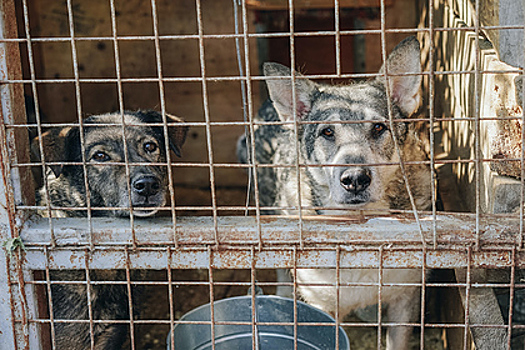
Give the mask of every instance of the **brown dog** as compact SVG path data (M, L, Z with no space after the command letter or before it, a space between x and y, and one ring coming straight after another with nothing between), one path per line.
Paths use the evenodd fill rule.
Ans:
M69 127L47 131L42 137L46 162L53 162L46 172L47 191L43 186L38 193L39 206L47 206L47 197L52 211L41 209L40 215L58 217L86 216L88 197L92 216L128 216L132 213L139 218L153 215L166 204L167 184L166 144L178 157L187 133L187 127L180 125L181 119L166 114L168 124L168 141L164 137L162 114L154 111L124 112L125 134L123 138L122 115L118 113L91 116L83 121L83 135L78 127ZM91 341L86 284L59 284L52 284L51 293L53 304L53 315L55 320L87 320L81 323L55 322L55 341L57 349L91 349ZM94 284L90 288L92 320L130 320L127 287L122 284ZM94 349L120 349L125 338L127 326L123 324L93 322ZM56 281L86 281L84 271L51 271L51 280ZM90 280L106 281L125 280L123 271L107 270L103 271L90 271ZM34 140L32 149L34 154L39 154L38 140ZM84 158L86 163L85 170L81 163ZM86 182L89 189L89 198L86 192ZM125 160L129 164L126 171Z

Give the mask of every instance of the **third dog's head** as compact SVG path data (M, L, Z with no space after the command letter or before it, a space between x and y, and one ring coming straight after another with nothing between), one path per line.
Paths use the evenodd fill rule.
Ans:
M167 148L180 157L180 149L185 140L188 127L180 125L181 119L166 114L167 128L167 142L165 137L162 114L154 111L139 111L89 116L83 123L82 127L68 127L43 134L46 162L62 162L66 164L50 166L53 172L49 175L56 178L65 178L68 185L84 195L86 173L91 206L95 211L97 207L116 208L110 211L101 211L102 215L129 216L128 208L132 207L135 216L150 216L157 212L159 208L165 205L168 189L166 156ZM77 199L70 198L73 206L79 206L86 198ZM57 201L54 192L50 193L52 203ZM85 159L85 170L81 164L67 164L70 163L82 163Z
M386 85L388 85L393 119L403 119L413 114L419 106L420 100L421 68L419 42L413 36L400 43L389 56L386 65L388 69L388 84L385 83L385 77L381 76L371 81L343 86L332 86L317 84L295 72L295 89L289 79L268 79L267 84L271 100L282 121L299 121L298 138L300 143L301 161L309 165L316 165L307 169L314 178L316 185L327 187L332 204L344 206L360 206L382 200L387 186L397 167L384 165L399 162L393 138L395 133L401 147L408 136L408 124L404 122L393 122L393 129L390 125ZM265 63L264 72L267 77L290 76L291 72L288 68L276 63ZM416 75L401 75L409 72ZM384 65L380 73L385 71ZM295 102L292 97L295 92Z

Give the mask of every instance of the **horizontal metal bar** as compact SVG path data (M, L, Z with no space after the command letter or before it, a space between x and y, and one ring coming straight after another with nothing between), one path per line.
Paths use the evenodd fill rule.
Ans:
M293 36L298 37L332 36L337 35L345 36L348 35L360 35L367 34L378 35L383 32L392 34L399 33L413 34L423 32L423 33L432 31L437 32L460 32L473 31L475 27L464 26L466 27L435 27L431 29L427 28L400 28L376 29L343 30L335 31L330 30L312 31L294 31L293 34L285 31L279 32L266 33L220 34L204 34L200 35L194 34L166 35L160 35L156 36L150 35L120 35L115 37L111 36L76 36L72 39L71 37L32 37L29 39L23 37L19 38L1 38L0 42L30 42L34 43L43 42L59 42L84 41L144 41L167 40L199 40L199 38L208 39L237 39L252 38L256 39L263 38L280 38ZM480 30L520 30L525 27L522 25L493 25L489 26L480 26Z
M239 77L241 76L207 76L203 77L199 76L183 77L164 77L160 78L154 77L132 78L71 78L51 79L53 78L37 79L0 79L0 84L29 84L33 83L44 84L72 84L77 82L82 83L139 83L180 82L218 82L241 81L265 81L270 79L263 76ZM508 70L482 70L432 71L432 75L436 76L465 75L473 75L479 72L484 75L493 74L519 74L522 72L517 69L510 69ZM380 76L383 74L375 73L354 73L350 74L321 74L296 76L295 79L341 79L364 78L371 78ZM392 76L416 75L427 76L431 73L424 71L416 74L389 74ZM285 79L290 77L282 77Z
M451 268L466 267L468 263L467 248L476 244L475 216L467 214L449 214L436 216L437 248L424 251L421 244L419 228L409 213L387 216L362 215L343 217L303 217L301 243L298 217L261 216L260 233L255 217L217 217L217 233L212 217L179 217L175 226L169 218L158 218L150 220L136 220L134 230L138 247L130 253L131 268L165 269L170 259L172 268L178 269L207 268L251 268L251 249L262 242L262 248L255 251L255 268L327 268L336 266L336 248L341 247L340 268L419 268L424 260L427 268ZM516 253L516 261L512 261L512 249L518 247L519 219L511 216L482 216L480 236L482 249L472 252L471 266L485 268L521 267L525 265L525 252ZM94 269L125 268L125 246L133 245L128 219L94 218L92 222L92 239L96 247L90 254L89 266ZM90 242L85 219L52 219L57 246L49 250L49 266L53 269L73 269L84 268L87 248ZM52 246L48 219L35 219L28 222L21 232L27 249L25 256L27 269L45 269L44 246ZM427 243L432 240L432 216L422 216L421 221ZM179 238L178 249L174 249L173 234L174 228ZM297 259L294 264L294 250L302 243L304 248L297 251ZM214 246L211 266L208 245ZM215 245L215 237L219 237L219 247ZM380 247L383 251L382 263L379 252Z

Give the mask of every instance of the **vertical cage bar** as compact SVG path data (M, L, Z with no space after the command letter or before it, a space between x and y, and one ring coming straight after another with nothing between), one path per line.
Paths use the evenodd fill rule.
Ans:
M479 14L480 6L479 0L475 0L474 28L475 32L475 58L474 67L475 73L474 77L475 93L475 151L475 176L476 182L475 187L476 215L476 244L475 249L480 249L480 226L481 204L481 173L482 159L480 139L481 131L481 113L480 106L481 82L480 59L481 61L479 39L480 41L480 18Z
M290 59L291 83L292 89L291 93L292 99L292 109L294 112L293 118L294 126L294 150L296 159L294 164L296 173L297 189L297 206L298 224L300 245L301 249L304 247L303 228L302 201L301 188L301 179L300 156L299 133L300 121L297 116L297 103L296 78L295 64L296 66L295 51L295 44L294 5L294 0L289 0L289 30L290 54Z
M84 267L85 273L86 291L86 295L88 308L89 326L90 348L91 350L95 350L94 326L94 321L93 310L91 302L92 298L91 297L92 292L91 290L92 286L91 282L90 273L89 263L90 259L90 253L89 249L85 249L84 253Z
M256 283L256 268L255 270L256 263L255 254L255 250L253 246L251 246L250 251L251 264L250 267L250 285L251 307L251 313L252 343L252 349L259 349L260 347L259 343L258 322L257 297L258 293Z
M49 250L47 246L44 246L45 262L45 273L46 285L48 296L48 304L49 312L51 344L52 349L56 349L55 332L54 309L51 284L49 264Z
M422 248L422 266L421 270L422 276L422 281L420 291L421 289L420 304L420 350L424 350L425 346L425 321L426 299L426 276L427 256L427 252L425 248Z
M215 302L214 293L214 275L213 271L214 267L213 259L214 261L213 249L208 245L208 254L209 262L208 260L209 283L209 287L210 309L210 314L211 340L212 350L216 350L215 333L215 319L214 300Z
M512 260L510 275L509 301L508 324L507 347L508 350L511 350L513 320L515 292L516 292L515 285L516 281L515 276L517 272L516 269L516 248L514 247L511 252L511 256Z
M25 30L28 59L32 91L34 102L35 116L37 124L38 145L41 158L40 160L42 171L44 193L49 219L48 218L51 238L50 244L54 247L56 244L53 223L52 216L51 203L47 178L46 173L45 156L42 135L41 119L38 94L36 82L36 75L35 66L32 43L30 29L30 21L27 0L23 0L22 2L24 21L24 30Z
M339 244L336 249L336 283L335 287L336 293L335 304L335 313L334 317L336 322L335 326L336 328L336 336L335 338L336 350L339 350L340 332L339 328L340 324L340 320L341 316L339 310L340 301L341 285L341 270L340 266L341 258L341 247Z
M94 247L93 236L92 217L90 195L85 152L85 148L84 127L82 115L82 102L80 86L80 78L76 42L74 26L74 18L72 0L67 0L67 11L69 26L69 35L73 62L73 66L75 85L75 99L77 106L77 114L79 125L79 130L81 149L81 154L85 191L87 219L90 234L89 237L89 244L92 249Z
M336 70L336 74L339 78L341 75L341 49L340 20L340 7L339 0L334 0L334 12L335 40L335 48Z
M463 346L463 350L467 350L471 347L468 346L468 336L470 324L469 316L470 314L470 299L471 279L472 251L471 247L468 247L467 252L467 260L466 283L465 291L464 316L464 323Z
M250 192L251 184L253 183L254 192L255 212L257 227L258 231L259 249L262 249L262 230L260 216L261 215L260 208L258 179L257 168L255 156L254 118L253 103L253 95L251 83L251 74L250 61L248 17L247 14L246 1L240 0L242 13L242 25L243 31L245 75L242 71L242 64L240 54L239 38L235 38L240 76L244 75L246 80L240 80L243 103L243 118L245 122L249 122L249 126L245 128L247 159L248 163L252 166L248 171L249 180L247 188L247 195L246 206L249 207ZM233 0L235 23L235 34L239 33L238 12L238 0ZM245 213L248 214L248 209Z
M175 322L174 306L173 299L173 282L171 270L172 262L172 254L173 252L171 247L167 247L166 249L168 256L168 264L166 269L168 282L168 295L169 299L170 331L170 336L168 340L170 345L170 349L175 349L175 336L174 332Z
M13 133L6 130L6 124L12 124L19 113L20 105L16 103L23 101L23 92L21 86L14 86L10 84L0 84L0 222L4 223L0 229L0 244L19 237L15 207L15 192L12 185L21 186L20 177L15 175L9 167L10 151L8 137L13 138ZM28 331L21 335L17 330L16 318L18 310L23 319L23 328L27 326L26 312L24 283L21 268L20 254L18 250L13 256L7 248L0 248L0 314L2 318L0 325L0 344L10 346L14 349L29 349ZM18 48L4 41L0 43L0 49L3 53L0 57L0 75L3 80L21 77L20 62L20 54ZM11 37L16 37L17 26L15 16L14 1L0 1L0 39L7 39ZM11 270L18 275L19 283L18 287L21 300L17 303L13 285L15 276L11 275Z
M158 15L157 10L157 5L155 0L151 0L152 13L153 19L154 39L157 70L161 108L164 137L166 141L165 146L167 168L168 180L168 185L171 205L170 208L173 225L173 241L176 247L178 247L178 233L176 227L176 211L175 192L173 182L173 173L171 165L172 161L171 157L171 153L169 145L169 138L166 112L165 91L163 76L162 64L160 47Z
M2 318L2 322L0 322L0 343L7 347L10 347L15 350L19 349L16 330L15 319L15 303L12 285L11 274L11 260L6 249L2 249L0 253L0 260L1 268L4 269L4 273L0 273L0 314ZM0 239L4 239L5 230L0 230Z
M293 295L293 300L294 308L293 306L294 313L293 317L294 321L293 329L294 341L294 350L297 350L298 344L298 309L297 298L298 294L297 287L297 262L298 256L297 247L298 246L294 245L293 250L293 280L294 284L293 289L294 294Z
M27 302L27 298L25 285L24 274L21 261L21 255L20 251L15 251L15 257L16 271L18 279L18 289L20 304L20 308L22 328L24 343L24 349L29 350L31 345L35 345L30 342L29 325L29 312Z
M433 223L432 227L433 239L433 246L435 250L437 247L437 222L436 218L437 214L436 201L437 201L436 194L438 189L436 187L435 160L435 144L434 121L435 116L434 111L434 94L435 90L434 59L434 15L433 0L429 0L428 4L429 10L428 14L429 22L429 51L428 56L429 76L429 93L428 97L429 123L429 137L430 159L430 171L432 211Z
M384 70L385 90L387 102L389 125L390 130L395 130L390 89L387 59L386 46L386 12L384 0L380 0L380 5L381 43L381 52ZM419 216L415 202L406 173L405 163L402 152L401 152L398 139L395 132L391 132L394 143L396 152L399 158L399 164L404 181L406 190L410 200L412 210L419 229L422 245L426 248L426 242Z
M23 296L25 300L27 307L27 317L29 336L29 349L41 349L42 345L40 324L35 321L39 318L38 313L38 301L39 299L43 302L42 298L38 298L38 295L36 291L36 285L32 283L25 283L25 281L34 282L33 273L29 270L23 267L21 263L19 268L23 269L22 274L24 281L24 292ZM23 259L21 255L20 258Z
M124 113L125 109L123 99L123 93L121 76L120 55L118 40L116 16L115 1L111 0L110 3L112 37L115 60L115 66L117 82L117 88L119 108L119 112L121 116L121 129L124 154L125 171L127 179L131 179L130 172L130 168L128 152L128 147L126 137L126 126ZM137 246L133 210L133 206L131 202L132 194L130 181L127 181L126 188L129 200L129 211L130 225L132 244L133 248Z
M377 337L377 350L381 350L382 334L382 321L383 323L382 316L383 311L382 304L382 299L383 277L383 269L384 247L380 245L379 250L379 258L378 281L378 305L377 318L378 322Z
M203 102L206 126L206 132L207 152L209 164L210 182L210 188L212 204L212 211L215 234L215 242L218 246L220 243L220 239L218 230L217 211L217 204L215 184L215 177L214 162L210 118L210 114L209 101L206 78L207 77L205 56L203 23L201 5L201 0L196 0L196 6L198 30L199 42L199 59L201 74L202 84Z
M131 265L130 258L129 249L127 246L125 250L126 266L126 281L128 300L129 315L130 327L130 340L131 350L136 350L135 341L134 313L133 302L132 287L130 267Z
M522 103L521 110L521 142L520 159L521 173L520 179L521 183L520 200L520 222L519 249L525 249L525 226L524 222L525 208L524 201L525 203L525 87L525 73L524 69L521 69L519 79L521 79L521 99ZM525 24L524 22L522 27L523 41L523 61L521 62L522 68L525 68ZM522 15L525 21L525 5L522 4Z

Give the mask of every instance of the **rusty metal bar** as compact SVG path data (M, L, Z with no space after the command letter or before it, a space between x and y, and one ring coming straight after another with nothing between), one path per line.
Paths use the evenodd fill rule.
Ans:
M50 322L51 344L52 349L57 350L56 344L55 337L56 339L55 329L53 299L52 294L50 272L49 266L48 261L49 263L49 258L48 247L44 247L45 261L46 264L45 275L46 288L48 297L49 318Z
M165 92L163 76L161 55L158 22L157 6L155 0L151 0L153 28L155 37L155 52L158 80L161 110L163 125L163 133L165 140L169 140L168 129L168 125L166 107ZM168 178L168 187L171 206L171 215L174 226L173 229L173 240L176 247L178 243L177 231L175 227L176 219L175 192L173 184L173 171L171 166L172 162L171 153L169 145L169 142L165 142L166 163Z
M389 68L387 62L386 39L386 35L385 31L386 25L386 13L384 1L382 0L380 8L381 36L381 53L384 69L385 89L387 104L389 126L390 130L394 130L393 105L389 85ZM418 212L416 207L414 198L406 173L405 162L402 155L397 137L395 133L391 133L392 139L395 146L395 151L399 159L399 164L404 181L406 190L410 200L411 207L413 211L415 219L420 228L421 239L424 247L426 244L422 230Z
M377 330L377 350L381 350L382 330L384 326L382 317L383 311L382 293L383 289L383 265L384 261L383 257L384 253L384 247L380 246L378 251L379 259L378 280L378 293L377 316L377 321L378 325Z
M507 350L511 350L512 331L513 325L514 302L516 289L515 290L516 280L516 265L513 263L510 270L510 276L509 299L509 306L508 319L507 342ZM516 256L516 247L512 252L512 261L515 262Z
M169 343L170 349L175 349L175 344L174 346L175 338L174 330L175 324L175 319L173 297L173 285L171 268L172 264L171 258L172 254L171 255L172 250L169 246L166 250L168 257L167 261L166 270L168 285L169 310L170 320L170 324Z
M210 310L210 319L212 350L215 350L216 346L215 339L215 325L218 324L215 319L215 314L214 305L215 301L214 288L214 272L215 267L214 260L215 256L214 255L216 251L212 250L210 245L207 250L208 256L207 266L208 270L209 282L209 288Z
M424 326L426 318L425 317L426 313L425 310L427 309L426 304L426 293L428 285L427 280L427 264L426 259L427 255L425 250L422 257L421 266L422 279L421 286L420 294L421 292L420 303L420 350L424 350L424 342L425 328ZM435 231L436 227L434 225L433 230L434 230L433 235L435 239L436 235ZM438 241L434 240L434 250Z
M341 316L339 310L340 301L340 297L341 277L340 279L341 271L340 265L341 259L341 248L337 246L336 253L336 288L335 313L334 317L336 322L336 338L335 342L337 347L336 350L339 350L339 341L340 333L339 335L340 318Z
M479 235L480 230L481 200L481 186L482 182L481 173L482 162L481 143L481 123L480 119L481 115L481 75L480 68L481 64L480 37L480 11L479 13L480 5L479 0L475 0L474 26L475 36L475 43L474 47L475 51L474 70L475 70L474 79L474 85L475 123L474 129L475 129L474 151L475 157L475 199L476 203L475 207L476 217L476 233L478 234L475 249L479 249L481 245Z
M296 81L297 75L295 69L296 64L295 49L295 24L293 0L289 0L288 2L289 34L288 32L290 48L290 68L291 74L290 78L291 82L292 110L297 111L297 100ZM293 152L295 152L295 161L293 165L295 167L296 175L296 185L298 189L302 188L301 184L300 158L299 129L300 121L297 116L297 112L293 114L293 125L294 139ZM299 240L300 246L302 249L304 240L302 235L303 231L303 224L302 215L303 205L301 197L301 191L297 190L297 204L298 209L297 211L299 219L297 223L300 237ZM296 338L293 344L297 344ZM294 309L296 309L296 305L294 305ZM293 334L297 334L296 330Z
M340 9L339 0L334 0L334 22L335 35L334 33L335 39L335 50L336 70L335 74L340 77L341 73L341 41L340 18Z
M437 200L436 196L437 192L435 173L436 166L435 143L434 122L435 124L434 101L435 86L434 65L434 13L433 0L428 0L428 6L429 10L428 14L429 18L429 26L428 30L429 34L429 49L428 58L429 72L428 95L429 125L430 163L430 171L432 211L435 219L437 207L436 206ZM434 236L434 240L433 244L435 249L437 243L436 240L436 226L434 225L433 230Z
M126 126L124 112L125 110L123 98L123 92L121 75L120 54L117 36L117 26L115 4L115 0L110 0L111 25L111 29L113 36L113 45L115 61L115 72L117 80L117 88L119 111L121 118L121 125L119 125L121 130L122 143L124 151L124 167L127 179L131 179L130 172L130 167L128 149L128 144L126 138L126 131L125 133ZM134 223L135 218L133 214L133 207L130 200L127 210L129 210L129 222L132 238L132 246L136 246ZM127 182L126 187L128 198L132 198L131 182ZM89 212L89 206L88 209L88 216Z
M132 292L131 271L131 267L129 250L126 246L125 252L126 258L125 262L126 266L125 273L126 271L126 283L128 299L128 307L130 326L130 340L131 350L136 350L135 341L135 334L134 317L133 296Z
M19 240L20 225L26 220L26 215L17 215L14 203L19 202L34 203L34 189L31 182L23 188L22 183L26 176L27 169L22 169L10 166L10 161L21 162L27 161L27 142L21 142L27 135L23 129L19 131L6 128L6 125L13 124L25 118L23 90L23 85L0 85L0 220L2 224L0 230L0 244L6 247L1 249L0 256L0 290L0 343L13 349L41 349L39 327L29 323L29 319L35 318L36 309L35 304L37 299L34 291L35 285L25 284L25 280L30 278L27 270L23 264L23 256L22 247L10 246ZM0 48L0 78L5 79L16 79L21 77L20 51L17 44L1 43ZM15 15L15 5L13 1L1 1L0 6L0 38L17 37L17 23Z
M520 159L519 159L521 167L521 176L520 180L521 184L520 189L520 203L519 207L520 225L520 240L519 249L525 249L525 241L524 237L525 233L524 214L525 208L525 126L525 113L523 110L524 106L522 106L522 111L520 120L522 125L521 130L521 142ZM521 77L522 86L525 86L525 75L522 69L521 73ZM522 94L522 101L525 101L525 89L523 89ZM524 52L525 50L525 35L524 36ZM523 29L525 33L525 24ZM525 51L524 53L524 60L525 58ZM524 9L525 12L525 6Z
M164 77L163 82L199 82L246 81L247 77L231 76L207 76L203 77ZM372 78L380 75L377 73L349 73L339 75L333 74L325 74L303 75L297 79L337 79ZM69 84L77 82L76 79L63 78L61 79L36 79L32 80L26 79L6 79L0 79L0 84L26 84L34 82L38 84ZM146 78L121 78L121 83L159 83L159 78L144 77ZM78 82L83 83L117 83L117 78L79 78ZM456 71L436 71L432 74L436 76L475 74L475 70L460 70ZM499 71L493 70L480 70L480 73L484 74L521 73L521 70L503 70ZM261 76L252 76L250 79L254 81L267 80L268 78ZM391 76L415 75L408 73L406 74L391 74ZM430 72L422 72L417 75L428 76ZM282 77L272 77L272 79L282 79Z
M309 246L317 244L325 245L346 244L378 244L386 241L395 244L420 246L419 227L411 217L410 211L405 214L338 216L322 216L304 217L304 245ZM234 217L220 216L215 220L209 217L180 217L176 226L181 231L180 242L183 246L208 244L213 241L217 229L222 237L221 244L249 245L259 241L254 217ZM472 244L474 238L475 218L473 214L445 213L436 216L438 239L438 248L466 247ZM483 215L480 219L484 229L480 232L483 243L490 249L509 249L516 245L519 228L519 219L510 215ZM298 217L272 216L262 216L261 221L262 238L265 246L276 244L300 244L300 235L297 231ZM93 239L101 246L112 246L130 243L130 234L126 226L127 220L118 218L92 218L93 228ZM171 218L160 217L136 222L137 240L143 245L171 244L169 237L172 226ZM58 245L82 246L89 243L89 232L84 223L73 218L54 219ZM21 235L28 248L43 245L49 245L50 236L45 219L33 218L21 229ZM427 241L432 241L432 226L434 221L432 215L422 215L420 222ZM154 235L148 234L153 230L157 233Z
M88 179L85 144L85 140L82 110L82 98L80 86L80 77L75 33L74 18L72 0L67 0L67 15L69 27L70 41L73 65L75 92L75 100L76 102L79 133L80 138L81 154L82 165L84 180L86 209L87 215L87 224L89 227L91 233L92 227L91 220L92 212ZM90 246L92 249L94 245L94 241L90 239ZM91 337L92 342L91 343L93 349L93 337Z
M208 159L209 163L210 185L211 198L213 210L212 213L215 225L217 228L217 212L216 208L217 204L215 184L215 175L213 151L213 145L211 137L210 116L208 90L206 79L207 74L206 71L206 65L203 32L203 25L201 5L201 0L196 0L197 21L199 37L199 59L201 76L203 104L206 124L206 143ZM216 229L215 241L218 246L221 238Z
M17 340L18 336L16 331L14 307L15 305L15 295L12 287L11 274L13 267L11 256L7 249L3 248L0 251L0 268L5 272L0 274L0 314L2 317L2 322L0 322L0 343L12 348L18 350ZM4 128L0 128L0 134L3 138L0 144L0 161L1 166L0 170L0 222L9 224L0 227L0 242L5 242L16 237L12 225L14 217L12 193L9 187L9 172L6 167L9 160ZM5 98L11 91L5 86L0 85L0 91L2 98L0 105L3 111L9 109L10 98ZM5 28L8 24L4 16L6 3L0 2L1 17L0 15L0 37L4 38L6 34ZM0 75L5 79L8 75L6 58L4 55L0 62ZM4 52L8 52L5 44L1 44L0 47ZM2 111L2 120L5 115ZM3 126L4 121L0 122Z
M297 248L294 246L292 251L293 255L293 290L293 297L294 309L293 307L294 313L293 317L294 337L294 346L295 348L298 340L298 323L297 298L299 294L298 295L297 284L297 260L298 262L297 255Z
M391 34L412 34L429 32L427 28L385 28L384 33ZM337 34L337 30L322 30L320 31L303 31L293 34L298 37L333 36ZM157 39L166 41L181 40L197 40L201 37L197 34L183 34L179 35L159 35ZM357 29L355 30L339 30L339 34L343 36L367 34L382 34L382 29ZM121 35L117 37L119 41L156 41L156 35ZM289 37L289 32L274 32L270 33L247 33L247 38L270 38ZM479 25L480 31L495 30L503 30L522 29L523 25ZM465 26L461 27L434 27L433 32L466 32L475 30L475 26ZM245 34L203 34L202 39L221 39L242 38ZM32 38L31 41L36 42L69 42L71 38L67 37L56 36L54 37L44 37ZM77 41L111 41L113 36L84 36L76 38ZM1 38L0 42L12 42L14 43L27 42L27 38Z

